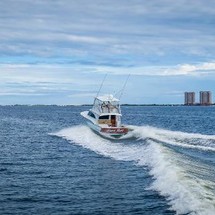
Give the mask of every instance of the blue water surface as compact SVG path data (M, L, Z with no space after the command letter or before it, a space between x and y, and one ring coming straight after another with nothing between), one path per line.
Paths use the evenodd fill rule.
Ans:
M0 214L66 214L96 214L100 215L115 214L154 214L181 214L173 206L168 197L158 190L149 188L156 179L150 172L151 166L143 165L138 165L134 162L114 159L95 152L71 141L52 134L63 129L84 124L84 119L80 116L80 112L90 107L76 106L0 106L0 113L0 207ZM172 131L210 135L215 135L215 114L214 107L132 107L122 107L123 117L123 122L131 125L142 126L148 126ZM193 148L189 149L182 147L160 143L162 145L192 161L198 160L201 164L211 168L210 175L202 174L202 180L214 173L215 155L214 151L201 150ZM140 144L140 139L132 140L132 144ZM193 214L192 210L186 214ZM193 177L197 173L192 173Z

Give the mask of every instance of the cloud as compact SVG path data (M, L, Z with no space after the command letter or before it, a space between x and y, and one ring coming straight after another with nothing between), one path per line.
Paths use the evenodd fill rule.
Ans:
M106 66L99 67L99 66L95 68L95 72L102 73L109 73L117 75L123 75L130 74L134 75L153 76L196 76L215 75L215 63L211 62L204 62L206 63L196 64L186 64L170 66L171 65L161 66L155 66L127 67L104 67Z
M1 43L0 50L1 56L8 55L32 55L46 57L60 56L62 57L85 57L94 56L97 61L112 56L113 58L122 55L132 54L132 58L131 63L139 63L140 55L144 60L149 55L154 55L158 60L161 55L171 55L176 51L183 56L188 58L189 54L195 56L200 56L204 57L206 53L208 57L214 56L215 44L213 25L212 21L215 14L212 9L215 3L210 0L206 4L199 0L192 0L188 3L184 0L176 2L168 0L143 1L135 0L130 0L126 2L109 0L101 1L97 0L93 1L82 0L78 1L70 1L66 0L58 1L52 1L50 0L44 1L9 0L0 2L0 10L1 24L0 39Z
M205 63L194 65L188 64L180 65L173 69L168 69L164 71L163 75L171 76L172 75L194 75L199 76L204 75L208 75L212 74L215 75L215 63L211 62L207 62Z
M108 66L108 65L84 64L85 65L76 63L72 66L68 64L0 64L0 74L1 72L0 84L6 83L8 87L11 87L11 83L15 83L24 86L34 87L35 85L46 90L50 89L50 90L54 89L67 90L77 88L83 88L85 89L91 86L99 85L100 77L105 74L116 75L126 75L130 74L133 75L157 77L161 76L165 77L178 76L194 76L198 77L203 76L215 76L215 62L203 62L205 63L193 64L187 64L155 66L134 66L114 65Z

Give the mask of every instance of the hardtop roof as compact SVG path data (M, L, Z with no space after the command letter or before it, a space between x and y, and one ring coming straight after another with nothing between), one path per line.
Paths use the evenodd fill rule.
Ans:
M109 102L107 101L114 102L119 102L119 99L115 98L112 94L106 94L108 95L104 95L96 97L95 99L97 99L103 102Z

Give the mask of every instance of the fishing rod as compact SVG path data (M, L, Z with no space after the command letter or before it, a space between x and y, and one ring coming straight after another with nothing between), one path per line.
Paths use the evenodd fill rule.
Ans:
M127 78L123 86L122 90L121 91L120 89L121 93L119 97L119 101L120 100L124 92L126 86L129 78L130 77L130 73L127 77Z
M107 76L107 73L106 73L104 78L103 79L103 80L97 93L96 97L98 97L99 94L103 86L105 80Z

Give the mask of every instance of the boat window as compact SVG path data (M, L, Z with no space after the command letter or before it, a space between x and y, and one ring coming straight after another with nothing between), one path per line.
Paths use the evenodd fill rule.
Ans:
M109 119L109 115L103 115L105 116L100 116L99 119Z
M94 118L96 118L94 114L90 111L89 110L88 115Z

